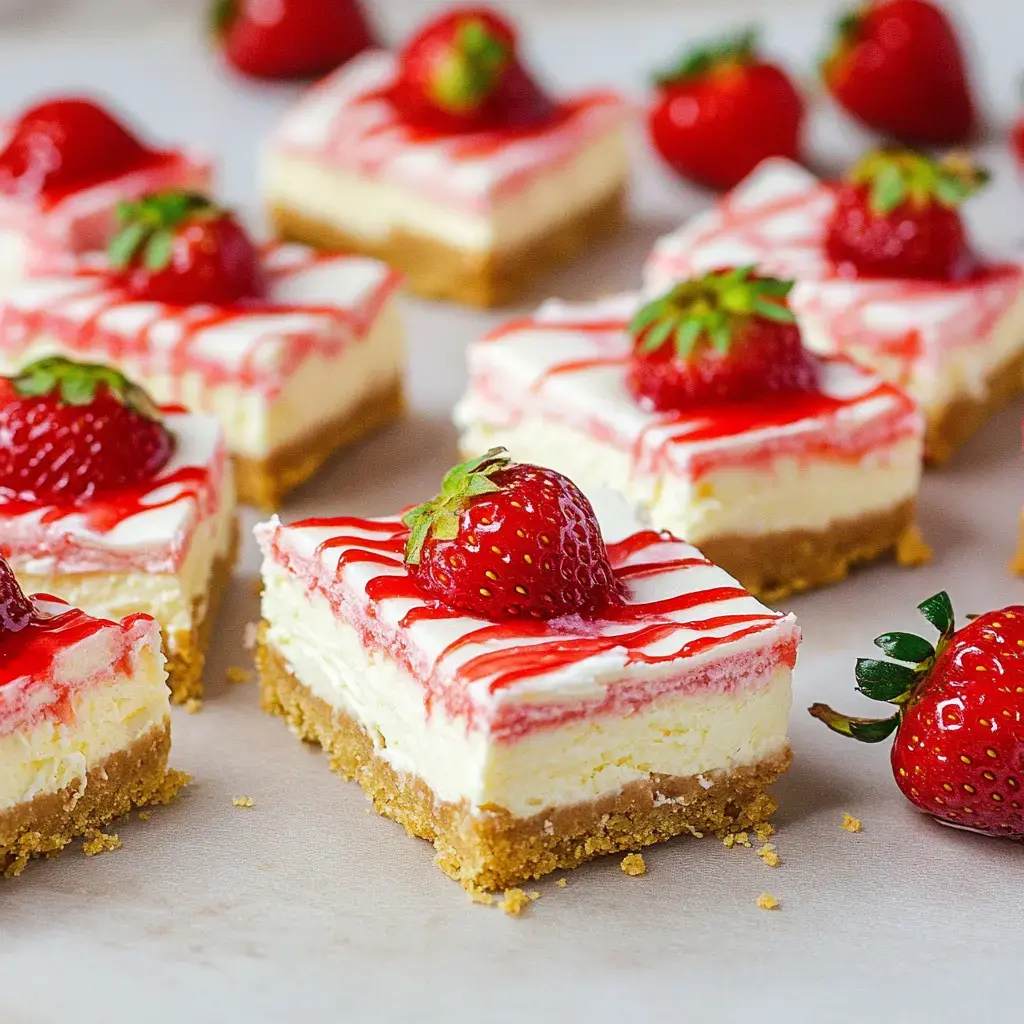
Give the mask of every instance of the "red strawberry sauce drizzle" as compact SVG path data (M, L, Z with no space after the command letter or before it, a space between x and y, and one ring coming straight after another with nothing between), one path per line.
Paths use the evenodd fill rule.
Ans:
M653 473L670 464L672 445L713 441L832 416L840 410L883 396L891 398L894 407L885 417L877 417L841 438L833 432L777 438L740 447L688 454L689 473L696 479L724 466L757 466L783 455L801 458L860 461L867 453L910 436L918 429L913 401L881 381L869 392L850 398L838 398L820 391L766 394L758 402L726 403L669 414L655 414L631 443L634 469ZM484 340L488 344L532 328L589 335L600 354L553 364L530 385L530 394L539 394L551 378L598 369L622 367L623 377L629 364L631 344L625 321L551 321L522 319L491 332ZM622 444L603 423L596 421L588 428L599 440Z
M352 309L337 305L297 305L269 300L249 300L230 307L203 305L182 307L133 301L107 270L83 267L68 275L96 285L33 309L8 303L0 311L0 348L15 352L41 334L57 336L65 352L117 364L128 358L140 364L145 375L157 375L177 386L185 373L200 373L208 387L230 384L261 391L268 399L276 396L290 376L315 352L333 356L352 340L363 338L402 278L396 273L388 273L363 308ZM317 322L304 331L291 327L279 334L262 324L255 344L250 345L238 366L198 352L198 344L205 332L261 316L283 316L293 314L315 317ZM262 251L270 287L323 261L339 260L339 256L308 254L301 260L284 266L271 261L275 247ZM105 327L102 320L114 311L128 306L153 309L140 327L125 333ZM282 357L272 360L272 369L261 366L264 347L277 345L283 336L286 343ZM171 345L155 342L155 331L165 338L171 324L180 330L180 337ZM95 296L91 314L83 319L72 315L73 308ZM167 401L182 401L180 387Z
M150 617L141 613L128 616L119 623L92 617L77 609L43 595L35 597L37 614L32 623L20 632L5 634L0 649L0 737L17 730L30 729L45 719L67 725L73 721L73 690L98 680L75 680L58 683L53 679L53 667L61 653L103 631L112 630L117 632L119 654L113 665L104 665L103 682L134 672L136 641L142 633L138 625L153 622ZM38 691L46 686L53 694L42 700ZM48 605L44 612L40 607L42 601ZM14 682L21 682L16 688L10 688Z
M726 615L679 623L665 617L674 612L748 596L742 588L723 586L685 593L657 601L615 607L598 620L527 620L486 624L470 630L444 648L429 672L418 671L401 637L385 636L377 625L380 602L398 599L418 602L399 621L399 631L423 621L469 620L465 613L425 602L422 593L405 571L372 577L365 586L366 604L357 601L358 616L340 584L343 567L361 563L400 568L408 530L397 520L367 520L343 517L303 520L284 530L333 529L340 533L320 543L309 562L291 554L281 543L280 531L270 541L271 556L327 598L338 614L360 632L365 646L385 649L423 683L428 714L440 706L449 716L462 716L471 728L478 713L466 685L487 679L491 694L534 677L577 664L596 655L624 648L627 663L659 664L684 659L771 628L784 617L773 612ZM719 665L688 673L657 682L628 680L609 689L601 701L500 706L488 727L492 734L510 739L540 727L552 727L592 715L640 708L666 694L722 688ZM669 535L645 530L608 547L616 577L625 580L712 564L700 556L632 562L634 557L673 540ZM752 655L743 655L742 678L759 678L778 663L795 664L797 639L789 636ZM684 631L707 631L729 629L725 636L697 636L667 654L650 654L646 648ZM474 655L452 672L444 669L445 662L466 647L511 641L514 645ZM343 548L333 581L323 567L322 555ZM635 627L612 634L604 633L611 624ZM347 531L370 532L370 537L358 537Z

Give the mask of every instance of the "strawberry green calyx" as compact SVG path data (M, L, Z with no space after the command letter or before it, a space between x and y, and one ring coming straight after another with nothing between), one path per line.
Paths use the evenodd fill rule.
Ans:
M503 72L513 56L506 42L490 30L482 20L470 19L458 27L451 49L435 70L431 83L431 101L442 110L454 114L470 113L481 106L495 90Z
M209 20L210 28L215 39L225 36L238 15L238 0L214 0L210 11Z
M688 52L671 67L655 75L654 81L657 86L665 86L700 77L723 69L742 67L752 63L756 56L757 34L753 29L747 29L738 35L706 45Z
M954 633L955 620L951 602L947 592L940 592L917 606L925 618L939 631L940 637L936 645L914 634L894 632L877 637L874 642L883 652L895 661L861 658L856 665L857 690L869 698L893 704L897 709L892 716L882 719L856 718L844 715L823 704L817 703L808 709L810 714L838 733L863 742L880 742L892 734L899 726L905 709L929 674L936 660L948 644Z
M868 153L852 167L846 178L851 184L868 187L870 207L875 214L887 215L905 203L921 208L934 202L951 209L958 207L988 182L990 174L963 154L951 154L940 160L935 160L915 151L882 149Z
M171 190L146 196L139 200L118 204L117 213L119 228L108 246L108 257L115 268L124 269L133 264L140 255L145 268L156 273L164 269L171 263L174 229L186 221L196 218L214 218L224 212L203 194Z
M440 494L403 515L403 523L411 529L405 551L405 562L412 565L418 564L424 543L430 535L439 540L453 540L458 536L460 514L474 497L499 491L499 487L489 478L494 474L509 467L512 461L506 449L497 446L485 454L453 467L444 475Z
M794 323L796 318L785 302L794 282L754 276L754 267L745 267L723 272L714 272L674 286L667 294L643 306L630 323L629 330L643 352L651 352L671 341L680 357L687 361L696 354L698 342L704 339L722 354L727 353L750 319L758 317L782 323Z
M853 10L845 13L836 19L832 47L820 62L820 67L822 76L826 82L830 81L834 73L838 71L840 63L851 48L858 40L862 33L863 19L863 10Z
M92 404L100 387L105 387L122 405L155 422L162 422L160 409L144 389L130 381L119 371L97 364L78 363L63 357L55 356L41 359L24 367L10 382L18 395L25 398L43 397L56 393L63 405L84 406Z

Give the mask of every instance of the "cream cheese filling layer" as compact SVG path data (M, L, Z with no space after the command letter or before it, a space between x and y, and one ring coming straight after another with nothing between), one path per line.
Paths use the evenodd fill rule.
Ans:
M346 346L338 355L328 358L318 353L311 354L288 379L282 392L269 399L257 389L247 388L230 380L212 384L203 373L187 370L174 376L150 373L146 363L127 352L118 359L119 369L146 389L158 403L179 405L216 417L222 425L227 446L233 453L261 460L298 439L314 434L317 428L356 410L363 402L400 379L404 357L402 321L394 297L386 303L365 337ZM58 338L41 335L19 352L15 365L10 365L10 357L0 354L0 359L10 371L46 355L70 354Z
M53 793L71 785L83 793L88 772L112 755L129 747L156 727L169 724L168 695L163 655L151 645L140 650L132 676L93 683L74 694L72 720L67 723L43 721L29 729L10 733L0 737L0 810L5 810L41 795Z
M594 140L576 156L540 175L527 186L483 213L445 206L402 185L336 170L302 157L282 152L271 152L265 174L265 197L267 202L373 243L386 242L391 235L405 233L428 238L451 247L476 252L513 250L610 197L626 183L629 171L626 146L622 130L617 128Z
M657 774L686 777L755 764L786 750L788 717L791 698L790 669L781 663L759 680L743 679L741 691L665 697L627 716L605 715L581 719L555 728L540 728L517 739L495 739L482 728L468 728L464 720L426 711L423 686L385 652L365 647L355 627L339 619L324 596L310 591L271 558L264 562L263 616L268 624L266 639L304 686L334 709L355 719L374 743L375 752L398 773L419 777L441 802L464 803L476 814L499 808L524 818L550 807L569 806L616 792L630 783Z
M217 510L196 526L179 573L111 572L68 573L32 571L31 565L12 558L11 563L25 592L52 594L96 617L117 621L135 612L146 612L160 624L168 651L176 651L179 634L186 634L205 616L214 564L219 559L230 557L235 535L235 492L233 474L230 463L225 467L220 504Z
M508 448L519 461L537 461L566 474L586 489L605 487L622 494L643 521L671 532L698 546L709 538L731 535L762 536L789 530L824 530L834 522L892 508L916 496L921 473L920 438L910 437L871 452L858 461L777 455L762 466L718 468L695 479L668 473L654 475L637 473L632 452L598 441L582 430L542 416L526 415L513 426L498 426L476 419L471 397L457 412L456 419L463 427L460 446L468 456L499 445Z

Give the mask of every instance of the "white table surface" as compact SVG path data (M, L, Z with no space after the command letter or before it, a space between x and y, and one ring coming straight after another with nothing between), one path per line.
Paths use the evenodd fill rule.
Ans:
M150 1022L320 1020L486 1022L597 1020L954 1022L1019 1017L1024 849L943 828L915 813L895 790L884 749L843 741L806 716L805 705L824 698L852 711L868 706L852 693L852 662L883 629L917 627L916 602L948 587L962 616L1020 599L1022 585L1007 574L1021 500L1020 414L1015 407L993 421L948 470L928 474L922 493L922 526L938 551L934 566L917 572L875 567L840 586L791 601L804 629L793 717L794 767L778 787L780 869L770 870L749 850L726 850L717 840L673 842L647 851L647 876L628 879L614 857L570 873L567 889L541 882L542 897L521 920L475 905L432 864L432 849L367 810L359 789L330 775L323 756L299 745L281 723L258 712L255 686L227 686L225 668L248 663L240 637L257 614L255 551L250 541L213 645L205 710L195 716L175 712L173 761L196 779L174 806L116 826L125 846L116 854L86 859L75 849L0 886L0 1020L7 1024L145 1019ZM41 90L87 87L104 91L161 137L201 142L223 158L225 191L233 201L253 206L255 147L293 93L233 81L209 60L193 23L170 18L145 26L136 14L131 32L110 23L0 37L0 97L10 111ZM331 513L382 514L428 494L456 454L449 412L464 383L462 348L498 317L409 301L411 415L333 464L283 510L286 517ZM685 38L729 22L729 3L715 13L608 8L586 19L529 5L533 50L552 78L566 85L608 80L639 95L645 70ZM529 301L551 292L578 299L635 283L640 259L656 236L708 200L671 182L641 156L634 227L619 243L548 282ZM1014 0L971 3L987 89L997 109L1009 113L1024 13ZM989 242L1014 246L1024 231L1024 189L994 147L997 183L972 215ZM827 30L819 1L773 5L768 39L807 72ZM814 126L815 148L837 162L858 147L826 113ZM768 890L782 901L779 912L760 912L754 900ZM858 836L838 828L844 811L865 822ZM253 809L233 808L235 795L252 796Z

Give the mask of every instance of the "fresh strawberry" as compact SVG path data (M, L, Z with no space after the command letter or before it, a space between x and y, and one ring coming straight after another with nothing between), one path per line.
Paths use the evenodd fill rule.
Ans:
M1024 168L1024 116L1021 117L1014 126L1012 133L1012 147L1019 162Z
M988 180L988 174L958 155L937 162L912 151L874 151L858 162L838 189L836 207L828 227L826 249L830 259L841 269L848 266L859 275L911 279L950 280L965 276L975 263L958 207Z
M213 23L215 36L227 60L235 69L253 78L277 80L298 80L318 77L340 66L359 53L377 44L374 35L358 0L214 0Z
M48 357L26 367L14 378L0 378L0 502L13 500L69 504L98 494L137 485L151 479L166 465L173 452L174 440L160 419L159 411L147 394L116 371L105 367L78 363L59 357Z
M108 252L112 265L120 271L126 289L136 298L184 306L206 303L225 306L246 298L260 298L266 289L259 253L235 216L201 195L171 190L121 205L118 210L120 229L111 241Z
M910 145L958 145L970 142L978 130L976 112L956 31L943 10L927 0L876 0L841 19L835 46L821 68L825 84L839 104L863 125Z
M96 103L84 98L67 97L44 102L24 112L14 123L0 155L0 193L34 196L50 191L60 191L107 179L134 167L151 153L127 129Z
M526 464L513 464L505 449L496 448L447 472L439 495L409 512L403 520L411 529L405 556L408 571L426 595L446 605L494 620L527 617L546 619L569 615L593 615L620 598L598 522L589 501L571 481L555 471Z
M12 570L6 560L0 555L0 644L5 634L18 632L26 627L32 620L34 613L33 605L25 595Z
M392 97L405 119L416 126L447 133L513 127L530 127L550 120L557 108L518 59L516 30L497 13L486 7L455 8L425 25L405 46L400 55L398 81Z
M654 146L668 165L683 176L719 190L733 187L766 158L777 156L798 160L805 107L798 90L783 70L759 56L754 33L749 32L734 39L695 51L657 79L658 95L647 121Z
M629 389L644 407L660 411L679 410L704 404L748 400L772 392L814 390L818 379L817 361L805 350L794 316L785 301L793 283L756 276L751 267L711 273L680 284L660 298L642 307L629 326L635 340L628 380Z
M1014 606L980 616L956 632L949 595L942 591L918 607L940 634L937 646L911 634L894 632L878 637L874 643L889 656L907 664L860 658L856 667L857 689L867 697L895 704L896 712L886 719L850 718L818 703L809 712L837 732L865 742L879 742L896 733L890 760L898 787L917 808L944 821L992 835L1024 838L1024 606Z

